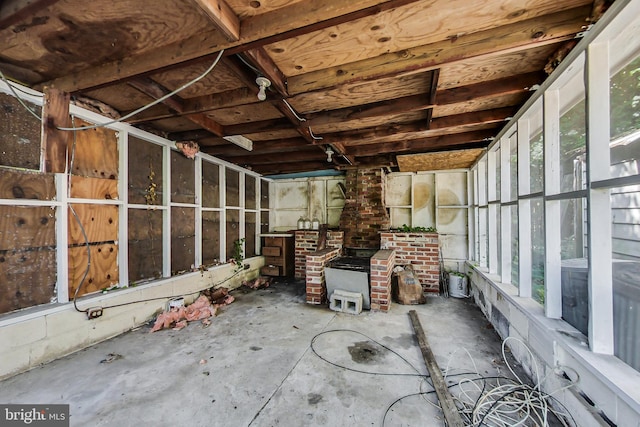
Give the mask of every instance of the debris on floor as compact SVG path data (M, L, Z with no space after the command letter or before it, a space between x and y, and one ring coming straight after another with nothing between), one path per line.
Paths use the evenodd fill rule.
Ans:
M152 328L151 332L173 327L174 330L180 330L187 326L188 322L202 320L205 327L210 323L209 318L216 315L219 306L228 304L233 301L233 297L225 293L223 299L225 303L213 304L206 295L202 295L196 299L193 303L187 306L176 307L172 307L158 316Z
M122 355L115 353L109 353L106 358L100 361L100 363L110 363L116 360L122 359L123 357Z
M242 285L248 287L252 289L258 289L265 288L270 286L273 280L273 278L271 277L261 276L253 280L248 281L244 280L242 281Z
M231 304L236 298L229 294L229 290L225 287L221 287L219 288L210 288L203 291L202 294L207 297L211 304L213 304L215 308Z

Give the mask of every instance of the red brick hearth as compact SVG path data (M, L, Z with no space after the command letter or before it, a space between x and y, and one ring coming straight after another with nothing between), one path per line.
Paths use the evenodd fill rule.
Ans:
M440 273L439 256L439 241L437 233L411 233L389 232L381 232L381 247L387 249L395 251L395 265L412 265L425 292L435 293L439 293L439 277Z

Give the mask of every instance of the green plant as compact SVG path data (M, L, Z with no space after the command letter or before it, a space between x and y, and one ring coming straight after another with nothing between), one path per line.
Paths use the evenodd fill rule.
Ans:
M464 273L456 271L448 271L448 274L451 276L463 277L463 278L468 276Z
M236 265L235 270L241 270L244 268L243 265L244 256L243 251L243 245L246 239L242 238L234 241L234 245L232 258L232 262Z

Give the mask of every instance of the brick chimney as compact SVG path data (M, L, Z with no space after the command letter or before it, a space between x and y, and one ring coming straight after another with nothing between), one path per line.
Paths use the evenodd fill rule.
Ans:
M349 248L380 249L380 231L390 229L390 219L384 203L385 176L381 168L374 169L351 169L346 172L346 201L340 219L340 228L344 233L344 247Z

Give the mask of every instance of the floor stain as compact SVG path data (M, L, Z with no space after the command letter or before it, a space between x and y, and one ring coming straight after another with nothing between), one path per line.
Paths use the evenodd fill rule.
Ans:
M255 346L251 346L250 349L254 351L257 351L262 350L262 347Z
M354 345L347 347L353 361L357 363L366 364L370 364L375 363L379 361L384 358L385 354L380 347L374 344L369 341L363 341L359 342L355 342Z
M308 396L308 402L310 405L314 405L319 403L319 402L323 400L323 396L319 394L313 393L309 393Z

